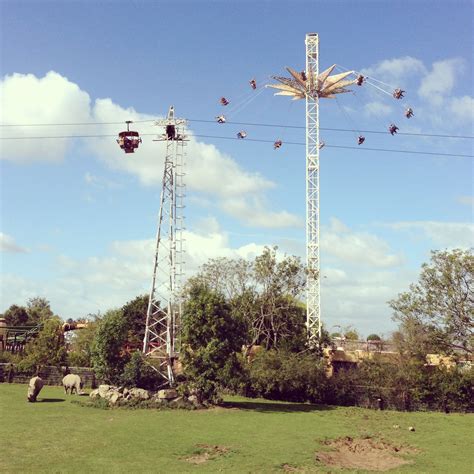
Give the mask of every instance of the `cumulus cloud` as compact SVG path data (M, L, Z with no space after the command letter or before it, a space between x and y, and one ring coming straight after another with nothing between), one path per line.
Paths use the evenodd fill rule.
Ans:
M104 135L104 138L78 139L3 140L1 158L18 162L61 161L73 144L86 148L90 155L106 163L110 168L134 175L145 186L161 186L165 149L165 143L152 141L152 135L162 133L152 122L158 117L137 112L133 107L125 109L108 98L99 98L92 102L90 96L77 85L52 70L42 78L29 74L14 74L3 79L0 84L0 92L2 96L2 122L11 124L40 123L86 123L95 122L93 135ZM188 189L211 199L218 204L222 200L221 208L249 225L277 227L279 222L283 227L299 222L298 218L285 211L272 211L264 207L264 192L275 187L275 183L256 172L246 170L227 154L223 153L215 146L198 140L190 130L187 149L186 184ZM133 128L139 131L144 139L138 154L126 155L118 148L114 138L117 132L116 122L127 121L134 121ZM91 129L78 125L74 127L61 127L60 132L54 127L36 127L8 128L8 136L25 137L51 135L91 135ZM242 207L228 206L229 198L240 198L240 202L244 202L246 198L258 201L258 207L253 214L247 215ZM84 178L87 185L105 188L112 188L116 184L87 172ZM92 200L92 196L86 195L86 199ZM265 219L266 212L270 217Z
M15 74L7 76L0 82L0 94L2 102L0 121L6 124L27 124L36 123L40 124L82 122L91 121L90 110L90 97L75 84L56 72L50 71L42 79L30 74ZM48 139L20 140L2 140L1 158L17 162L49 161L50 162L61 161L73 141L66 139ZM8 131L8 137L28 137L54 135L71 135L71 127L62 127L60 134L56 127L2 127L2 132Z
M329 226L322 229L321 236L321 250L329 256L336 258L346 263L352 263L375 267L392 267L400 265L403 261L402 256L391 253L389 245L377 236L366 232L353 232L342 224L338 219L332 218Z
M251 198L247 197L240 197L223 200L220 207L230 215L239 219L245 225L250 226L270 228L295 227L303 227L304 223L301 218L286 211L275 212L269 211L260 198L256 197Z
M365 115L369 116L384 117L390 114L393 109L388 105L382 102L377 101L373 101L364 105L364 111Z
M469 96L463 96L461 97L454 97L449 100L448 107L449 113L453 116L458 120L464 122L474 122L474 98Z
M407 231L415 237L420 236L424 238L428 238L435 244L443 248L470 248L474 246L474 224L470 223L457 222L418 221L411 222L398 222L387 225L395 230Z
M409 77L409 76L423 74L426 72L426 68L421 60L406 55L405 57L388 59L382 61L371 67L363 69L362 73L370 78L372 76L377 79L389 82L390 83L397 83L397 81L402 81Z
M0 232L0 251L4 252L13 253L27 253L29 250L25 248L18 245L15 241L13 237L4 233Z
M423 77L421 84L418 90L419 95L433 104L440 105L443 103L443 99L451 94L458 75L465 69L465 62L460 58L454 58L433 63L431 71Z

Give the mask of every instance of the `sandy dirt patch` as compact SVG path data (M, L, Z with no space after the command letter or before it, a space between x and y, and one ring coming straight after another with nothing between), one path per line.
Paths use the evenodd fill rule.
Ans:
M328 440L324 444L332 450L316 453L316 460L321 462L328 466L351 469L364 469L374 471L387 471L405 464L410 464L412 461L400 457L400 455L417 453L416 449L404 446L398 446L383 440L377 440L371 437L355 439L349 437L345 437L334 440Z
M225 454L229 452L229 448L223 446L215 445L199 444L195 446L199 452L184 459L191 464L202 464Z

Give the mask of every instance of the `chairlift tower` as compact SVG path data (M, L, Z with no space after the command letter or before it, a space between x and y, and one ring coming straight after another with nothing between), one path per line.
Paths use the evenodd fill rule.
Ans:
M307 251L307 286L306 290L308 343L310 347L318 345L321 332L320 277L320 228L319 151L324 145L319 136L319 98L335 98L336 94L350 92L345 87L356 83L356 79L345 80L347 76L354 75L354 71L348 71L340 74L330 75L337 65L333 65L319 74L319 38L317 33L308 33L305 40L306 50L306 71L298 72L289 67L286 68L292 77L272 76L280 83L267 85L280 91L274 95L290 96L294 100L305 99L306 103L306 229Z
M182 311L182 284L184 244L182 234L184 226L184 208L185 186L184 182L185 134L186 119L175 118L173 106L170 106L166 119L155 121L155 125L165 128L165 133L154 140L165 142L166 150L165 160L157 228L152 280L146 319L145 333L143 343L143 355L159 360L159 371L164 379L164 385L174 386L174 364L179 354L179 329Z

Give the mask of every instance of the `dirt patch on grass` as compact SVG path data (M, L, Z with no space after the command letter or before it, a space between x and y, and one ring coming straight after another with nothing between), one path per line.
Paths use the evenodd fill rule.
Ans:
M328 466L333 467L352 469L364 469L374 471L386 471L413 462L398 456L400 455L417 453L416 449L404 446L397 446L383 440L377 440L370 437L357 439L349 437L345 437L334 440L328 440L324 444L332 448L330 451L320 452L316 454L316 459Z
M224 455L230 451L228 447L216 445L199 444L195 446L197 447L197 453L184 459L191 464L202 464L208 461Z

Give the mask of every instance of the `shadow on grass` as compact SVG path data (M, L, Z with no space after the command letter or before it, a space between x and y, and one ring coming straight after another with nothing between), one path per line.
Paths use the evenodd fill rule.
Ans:
M45 399L41 399L40 403L46 403L61 402L65 402L65 399L55 398L43 398Z
M227 401L222 403L221 407L255 411L260 412L285 413L310 412L317 411L334 410L333 406L302 403L255 401Z

